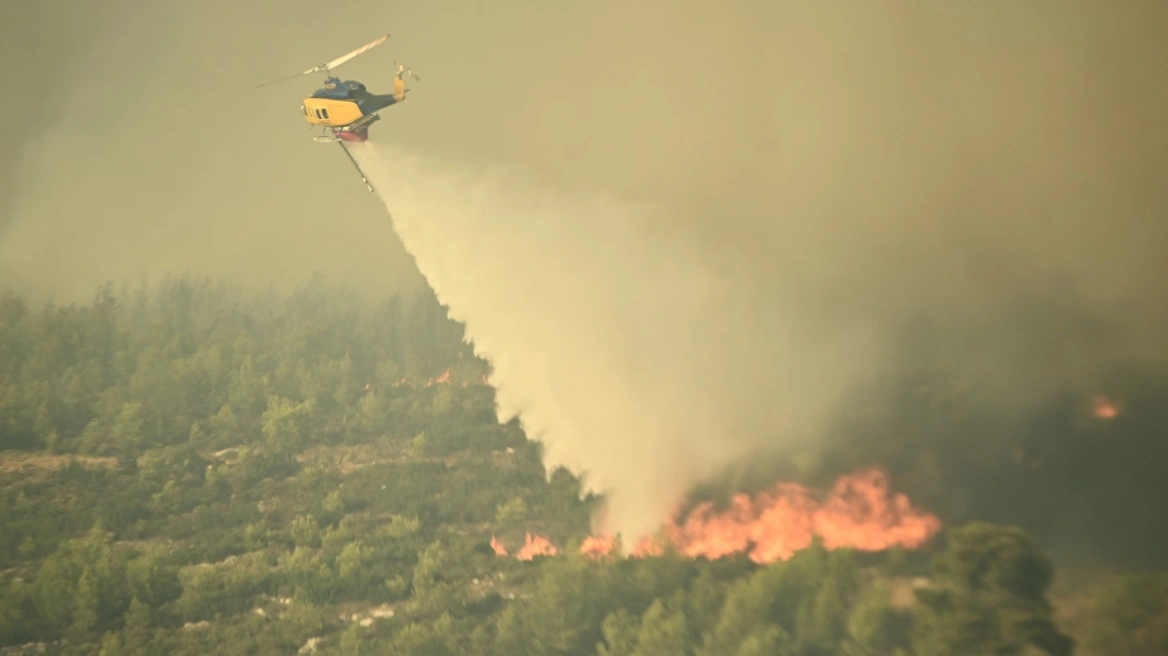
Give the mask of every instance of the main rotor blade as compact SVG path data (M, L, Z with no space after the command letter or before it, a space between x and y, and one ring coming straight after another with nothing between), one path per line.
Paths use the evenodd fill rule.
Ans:
M355 57L384 42L389 38L390 34L385 34L377 39L346 54L324 64L316 66L310 69L276 80L257 85L257 89L293 79L301 76L319 72L327 72L347 62Z
M295 74L282 78L257 85L255 88L261 88L282 82L297 78L298 77L316 72L321 69L319 67L310 70Z
M389 38L390 34L385 34L377 39L323 65L320 69L326 71L331 70L378 45L385 42Z

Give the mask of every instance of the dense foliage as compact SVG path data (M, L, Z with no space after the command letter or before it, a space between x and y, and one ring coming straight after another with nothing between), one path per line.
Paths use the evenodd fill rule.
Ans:
M699 655L878 655L1071 653L1073 644L1054 623L1047 595L1054 569L1028 534L1015 528L976 523L949 530L930 553L874 555L813 547L784 562L762 568L743 558L692 560L673 554L644 559L592 561L571 552L588 529L589 500L580 501L577 480L562 469L546 477L537 445L527 441L517 423L497 424L491 389L480 382L487 371L430 293L370 305L316 280L288 297L248 298L207 282L177 279L151 293L102 290L89 305L35 309L17 296L0 301L0 654L28 642L64 654L216 654L293 653ZM1163 586L1140 579L1114 591L1096 641L1102 645L1163 646ZM530 530L563 545L563 555L525 561L496 556L488 543L493 534L515 545Z

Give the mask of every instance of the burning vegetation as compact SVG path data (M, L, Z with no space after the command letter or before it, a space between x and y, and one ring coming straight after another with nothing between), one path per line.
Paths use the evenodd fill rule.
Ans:
M1092 400L1092 415L1096 418L1102 420L1112 420L1118 417L1121 411L1122 407L1120 403L1104 395L1100 394L1095 396Z
M753 496L741 493L732 496L726 509L718 510L711 501L700 504L688 512L683 519L673 518L667 521L657 535L640 541L628 554L633 557L655 556L670 548L691 558L715 559L744 552L756 563L764 564L788 559L818 538L828 550L847 547L865 551L882 551L893 547L920 548L941 530L941 522L935 515L913 507L906 495L891 492L886 472L876 468L868 468L840 477L822 500L809 488L795 483L779 483ZM588 536L581 544L578 552L596 558L621 552L618 537L611 535ZM548 539L528 533L516 559L529 560L538 555L555 556L559 551ZM509 555L506 548L492 535L491 546L499 556Z

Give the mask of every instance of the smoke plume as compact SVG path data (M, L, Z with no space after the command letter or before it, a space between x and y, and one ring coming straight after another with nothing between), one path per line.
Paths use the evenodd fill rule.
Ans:
M765 450L788 454L814 446L857 399L876 405L920 363L961 379L989 406L1032 410L1060 394L1094 395L1105 372L1122 361L1164 362L1165 305L1146 302L1163 273L1165 188L1152 173L1162 164L1166 136L1157 118L1168 105L1164 87L1149 85L1166 11L1148 4L1103 13L1075 3L1002 4L994 11L951 5L837 9L796 3L723 5L632 3L571 17L528 74L506 83L507 108L446 126L492 148L501 167L538 173L539 183L493 173L457 173L430 155L424 163L392 148L358 153L393 214L397 231L431 285L494 367L502 416L519 414L532 437L546 444L547 462L584 474L588 488L608 494L609 528L633 534L656 525L691 485ZM419 104L407 104L394 115L407 139ZM599 77L595 53L621 66ZM931 427L940 441L950 426Z

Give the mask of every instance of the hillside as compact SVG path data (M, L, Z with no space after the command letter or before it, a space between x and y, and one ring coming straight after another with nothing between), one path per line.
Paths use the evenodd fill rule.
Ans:
M950 526L923 549L827 549L821 541L787 559L760 564L741 553L713 560L687 557L667 548L658 556L582 555L593 499L580 500L578 480L562 469L546 476L537 443L527 441L518 423L497 424L487 364L477 359L431 294L369 302L315 280L288 297L248 296L207 280L179 279L150 292L102 290L85 306L35 308L15 295L0 298L0 654L467 654L731 655L1087 653L1068 633L1102 653L1153 654L1168 646L1168 586L1160 579L1142 575L1085 598L1071 593L1057 614L1049 605L1056 571L1033 538L1020 528L979 523Z

